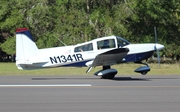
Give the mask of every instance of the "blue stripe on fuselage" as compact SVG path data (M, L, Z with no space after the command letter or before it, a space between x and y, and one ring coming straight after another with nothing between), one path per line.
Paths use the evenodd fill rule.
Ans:
M128 62L141 62L141 61L146 59L152 56L154 52L155 51L151 51L147 52L134 54L130 54L125 57L127 63ZM85 65L88 61L92 61L90 60L87 60L79 62L68 64L62 66L66 67L65 66L80 67L87 66Z
M152 56L154 52L155 51L148 51L150 52L146 52L134 54L128 54L125 58L127 63L128 62L139 62L148 58Z
M69 64L63 65L64 67L68 66L77 67L82 67L86 66L86 63L92 60L86 60L84 61L78 62Z

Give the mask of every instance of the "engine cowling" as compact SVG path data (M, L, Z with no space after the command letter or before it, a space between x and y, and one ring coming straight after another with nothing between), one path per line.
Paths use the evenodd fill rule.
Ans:
M98 76L104 79L113 79L116 74L117 74L117 70L115 69L104 69L106 70L101 70L96 72L96 73L93 74L97 76Z

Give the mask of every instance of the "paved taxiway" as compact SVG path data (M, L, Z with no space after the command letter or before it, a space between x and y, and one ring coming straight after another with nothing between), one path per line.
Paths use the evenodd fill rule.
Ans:
M160 76L152 75L142 76L138 75L126 76L122 76L118 75L114 80L108 80L100 79L95 76L87 76L83 75L81 76L0 76L0 112L64 112L121 112L119 111L126 112L136 111L139 112L146 112L150 111L157 112L180 112L180 75L158 75Z

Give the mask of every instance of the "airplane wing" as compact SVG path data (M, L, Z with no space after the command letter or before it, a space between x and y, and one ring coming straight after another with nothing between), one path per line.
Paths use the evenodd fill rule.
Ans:
M124 57L126 56L129 51L129 49L127 48L117 48L119 49L114 49L103 53L98 55L97 55L92 64L91 67L100 66L106 66L120 63L122 62Z

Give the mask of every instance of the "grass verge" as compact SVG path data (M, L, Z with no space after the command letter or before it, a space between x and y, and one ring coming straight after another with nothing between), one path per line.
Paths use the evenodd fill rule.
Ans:
M0 76L23 76L34 75L41 76L48 75L46 76L57 75L91 75L95 73L97 71L101 69L101 67L97 67L92 69L89 73L85 73L87 69L87 67L78 68L74 67L67 67L51 68L47 69L31 70L18 70L15 64L16 63L0 63ZM152 75L180 75L180 64L161 64L159 67L158 64L149 64L151 71L147 74ZM118 70L118 74L121 75L134 75L139 74L134 72L135 69L141 66L141 65L131 63L129 64L121 64L112 66L112 68L114 68Z

